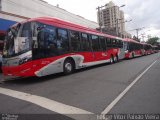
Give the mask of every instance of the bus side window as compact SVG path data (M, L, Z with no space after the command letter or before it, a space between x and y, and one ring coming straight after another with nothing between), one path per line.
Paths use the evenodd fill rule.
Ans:
M116 44L117 48L120 48L120 40L116 40Z
M123 48L123 44L121 40L117 40L117 47L119 48Z
M135 50L135 46L134 43L130 42L130 46L129 44L130 48L131 51Z
M81 33L81 43L82 51L90 51L89 37L88 34L84 33Z
M0 34L0 54L1 54L3 50L3 46L5 38L5 34Z
M58 36L57 40L56 44L57 42L57 47L59 54L63 54L68 52L69 50L69 41L68 34L67 30L63 29L58 29Z
M72 49L71 50L75 52L82 50L81 49L80 43L80 39L79 32L75 31L70 31L71 47Z
M111 39L110 38L106 38L107 47L112 47Z
M44 54L45 49L44 45L45 46L44 40L45 42L44 37L44 30L42 29L37 29L41 27L39 26L43 26L44 24L37 23L33 23L32 25L33 27L33 31L32 35L33 35L32 39L33 39L32 43L32 47L33 51L32 50L33 58L34 59L38 59L46 57L45 56L45 52Z
M124 42L120 40L120 47L123 48L123 46Z
M119 49L120 47L121 49L121 40L118 40L117 44Z
M45 42L45 53L46 57L50 57L55 56L57 55L57 51L56 48L57 50L56 43L56 37L57 39L56 32L56 28L55 28L51 26L46 26L45 30L44 28L45 32L44 36Z
M99 37L95 35L91 35L92 47L93 51L99 51L100 50Z
M104 52L106 49L106 42L104 37L100 37L100 40L101 48Z
M33 54L34 52L33 56L35 59L39 58L48 57L52 57L57 55L56 40L56 29L55 27L43 24L41 24L41 29L38 30L37 37L38 44L38 48L37 50L36 39L34 37L32 38L36 40L34 40L33 41ZM34 36L37 34L35 33L32 35Z
M116 39L111 39L112 43L112 45L115 49L117 46L117 44Z
M129 50L128 47L128 42L124 42L123 45L124 50Z

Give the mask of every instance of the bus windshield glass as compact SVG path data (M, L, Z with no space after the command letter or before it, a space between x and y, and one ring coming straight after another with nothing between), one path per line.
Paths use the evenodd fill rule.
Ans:
M4 48L3 55L4 59L6 57L11 57L21 54L30 50L31 48L31 40L32 34L31 27L31 23L23 23L25 24L20 25L22 24L17 24L17 25L10 28L9 29L7 32L6 37L4 43Z

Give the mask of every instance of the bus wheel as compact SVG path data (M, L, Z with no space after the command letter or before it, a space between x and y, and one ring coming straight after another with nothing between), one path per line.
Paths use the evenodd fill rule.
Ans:
M110 57L110 64L114 63L114 58L112 54Z
M132 58L134 58L134 53L132 53Z
M115 62L118 62L119 60L118 55L116 55Z
M66 60L65 60L63 68L63 71L65 75L70 74L73 72L74 68L74 64L72 60L68 59Z

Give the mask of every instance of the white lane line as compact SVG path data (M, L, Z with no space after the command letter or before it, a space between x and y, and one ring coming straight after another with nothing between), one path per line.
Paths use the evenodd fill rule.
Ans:
M67 105L50 99L48 99L44 97L39 96L30 94L28 93L21 92L9 89L3 88L0 87L0 93L8 96L16 98L22 100L32 103L47 109L55 112L61 114L65 114L63 115L79 120L77 119L82 120L77 116L72 114L87 114L89 115L94 114L90 112L79 108Z
M109 113L109 112L119 101L131 88L144 74L157 62L157 60L155 61L145 70L135 79L132 83L128 86L127 87L123 92L119 94L117 98L113 99L115 100L111 102L104 110L104 111L101 112L101 114L105 114Z

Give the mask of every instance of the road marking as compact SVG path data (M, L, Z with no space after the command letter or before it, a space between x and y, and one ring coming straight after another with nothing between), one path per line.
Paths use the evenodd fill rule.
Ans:
M105 110L100 113L103 114L108 114L109 112L119 101L131 88L144 74L157 62L157 60L155 61L146 69L135 79L132 83L128 86L127 87L123 92L119 94L117 98L113 99L115 100L113 101L104 109Z
M88 116L89 118L89 115L94 114L90 112L79 108L67 105L50 99L43 97L35 95L34 95L27 93L17 91L9 89L3 88L0 87L0 93L8 96L16 98L22 100L32 103L47 109L55 112L60 114L64 114L64 115L77 120L82 120L81 116L82 117L83 116L73 115L74 114L88 114ZM87 116L84 117L86 118L82 118L85 119L86 119Z

